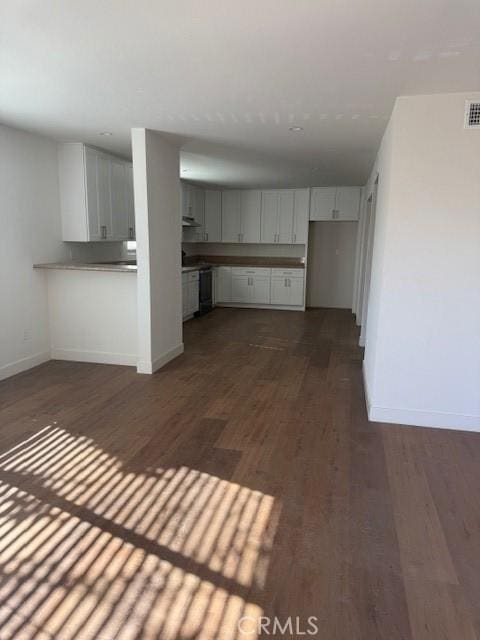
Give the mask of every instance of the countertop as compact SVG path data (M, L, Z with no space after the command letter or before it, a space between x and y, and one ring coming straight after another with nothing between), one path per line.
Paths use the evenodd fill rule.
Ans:
M122 272L137 273L137 265L126 262L118 263L112 262L114 263L52 263L34 264L34 268L45 269L72 270L99 271L114 272Z
M305 265L301 259L293 258L240 257L236 256L196 256L190 258L191 264L182 266L182 272L195 271L204 268L219 266L229 266L233 267L238 266L254 268L257 267L280 268L286 269L291 268L297 268L304 269ZM132 260L128 261L85 263L64 262L35 264L33 268L44 269L100 271L113 272L122 272L137 273L137 264Z

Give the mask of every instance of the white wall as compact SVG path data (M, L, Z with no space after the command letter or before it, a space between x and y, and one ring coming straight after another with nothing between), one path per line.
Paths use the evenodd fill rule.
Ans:
M367 198L378 171L379 177L370 302L369 301L364 368L370 418L377 421L480 430L480 130L463 130L464 103L467 98L480 100L480 93L406 97L398 98L365 194Z
M48 283L48 292L51 351L52 358L65 360L127 365L137 365L137 333L136 272L83 271L79 270L45 270Z
M315 222L309 224L309 238L307 280L307 306L320 307L352 308L358 222Z
M140 373L151 373L183 351L182 332L181 244L181 220L179 166L179 148L170 136L165 136L157 132L143 129L132 129L132 141L138 270L137 278L138 334L139 364L137 368Z
M0 327L0 379L26 369L50 358L46 284L45 273L32 268L33 263L59 261L66 257L64 245L61 241L61 229L59 203L57 151L55 143L44 138L0 125L0 242L1 252L0 287L1 312Z

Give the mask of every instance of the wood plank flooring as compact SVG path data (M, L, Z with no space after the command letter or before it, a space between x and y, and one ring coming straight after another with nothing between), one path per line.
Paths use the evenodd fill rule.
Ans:
M205 639L312 637L328 640L480 640L480 434L369 424L365 413L358 332L350 312L318 309L303 313L254 310L216 309L213 313L185 324L185 354L151 377L138 375L130 368L54 361L0 383L0 640Z

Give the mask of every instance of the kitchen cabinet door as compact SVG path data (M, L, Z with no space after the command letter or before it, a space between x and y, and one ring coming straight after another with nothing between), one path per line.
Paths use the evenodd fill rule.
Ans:
M199 310L199 281L198 280L194 281L188 281L188 315L192 315Z
M129 240L129 224L127 206L127 185L126 162L112 158L110 161L110 176L111 198L111 208L112 224L111 239L118 240Z
M293 230L294 204L294 190L279 190L278 193L279 200L278 211L278 222L277 243L286 244L292 244Z
M98 196L98 180L97 163L98 155L95 150L85 147L85 171L86 193L87 214L88 226L88 240L92 241L101 240L102 233L99 213Z
M241 238L241 242L246 243L260 243L261 194L260 190L246 190L241 192L240 200L241 216L241 228L240 232Z
M340 220L355 221L359 219L361 188L359 187L338 187L336 194L336 202L335 206L336 212L335 219Z
M205 193L205 205L204 228L204 236L203 240L206 242L221 242L222 238L222 195L220 191L206 190Z
M191 185L181 182L181 205L182 217L186 217L193 218L193 209L194 205L193 192L193 188Z
M248 302L254 304L270 304L270 277L260 276L254 276L249 279L249 289Z
M241 230L240 193L241 192L235 190L222 191L222 242L232 243L236 243L240 242Z
M232 285L231 302L246 303L250 302L250 282L254 278L244 275L232 274L231 281Z
M330 220L334 219L336 205L335 207L336 193L336 187L313 187L311 191L310 216L310 220L315 221Z
M223 266L216 268L216 302L231 302L232 298L232 276L231 267Z
M290 300L288 284L288 279L285 277L272 277L271 282L271 304L278 305L290 305Z
M288 282L289 300L288 304L294 306L304 306L304 278L287 278Z
M293 231L292 240L294 244L307 244L308 240L309 209L310 201L310 189L298 189L294 191L294 208Z
M106 239L110 240L114 239L114 235L112 215L111 196L111 180L110 159L106 155L99 153L97 157L97 188L98 210L101 235L101 239Z
M278 231L278 191L263 191L261 197L261 243L275 244Z
M204 190L200 188L194 187L193 190L193 217L195 221L199 226L195 227L195 240L198 242L203 241L204 237L204 222L205 200L205 195Z
M135 225L135 212L134 199L133 176L133 167L129 164L125 164L125 187L128 228L128 240L135 240L136 236Z

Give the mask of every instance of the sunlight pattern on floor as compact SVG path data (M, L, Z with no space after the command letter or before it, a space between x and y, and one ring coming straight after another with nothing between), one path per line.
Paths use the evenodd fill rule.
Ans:
M242 616L258 617L263 613L254 599L264 585L276 525L272 497L197 470L184 467L131 471L116 457L99 448L93 440L50 425L0 457L0 640L19 639L155 639L221 638L227 640L239 637L236 621Z

